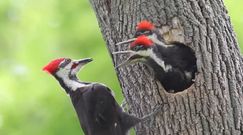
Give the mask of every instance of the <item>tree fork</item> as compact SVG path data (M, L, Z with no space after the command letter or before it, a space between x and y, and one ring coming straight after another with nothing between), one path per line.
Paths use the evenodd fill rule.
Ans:
M222 0L155 0L147 2L142 0L138 1L134 0L90 0L98 18L98 22L110 53L119 50L123 50L128 46L115 46L115 43L131 38L135 32L135 27L138 22L145 19L154 23L157 28L161 28L161 33L167 42L174 41L179 41L191 47L196 52L198 72L196 76L195 83L191 87L184 91L179 93L167 93L159 83L154 80L146 66L142 64L135 64L117 69L117 74L119 78L126 100L131 108L131 112L138 116L142 116L149 113L156 105L166 103L163 110L157 117L151 128L148 123L142 123L136 127L136 134L141 135L182 134L188 135L217 134L224 134L239 135L243 133L243 63L236 38L226 9ZM117 65L127 58L127 55L112 56L114 64Z

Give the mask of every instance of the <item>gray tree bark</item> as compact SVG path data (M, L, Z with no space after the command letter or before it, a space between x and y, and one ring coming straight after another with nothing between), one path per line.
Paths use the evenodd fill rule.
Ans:
M236 38L228 15L222 0L153 0L149 1L141 0L90 0L91 3L96 13L100 27L110 53L119 50L125 50L128 46L115 46L115 43L131 38L135 32L135 27L138 22L144 19L151 21L160 29L163 36L167 41L179 41L184 43L194 50L197 58L197 62L198 72L196 76L195 82L191 87L184 91L179 93L167 93L163 88L151 75L147 67L142 64L135 64L118 69L117 72L123 91L126 100L131 108L131 112L138 116L142 116L149 113L153 109L156 104L164 104L163 111L157 116L153 124L143 123L136 126L136 131L137 135L204 135L217 135L221 134L232 135L243 135L243 61L240 54ZM127 58L127 55L111 56L115 65L119 64Z

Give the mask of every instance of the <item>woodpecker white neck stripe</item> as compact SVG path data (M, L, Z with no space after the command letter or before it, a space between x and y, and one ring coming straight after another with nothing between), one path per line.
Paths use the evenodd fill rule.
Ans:
M87 86L86 84L83 84L77 81L65 78L66 79L62 78L64 85L66 85L66 88L67 86L70 90L75 91L79 88Z
M168 64L164 64L166 63L161 59L153 52L152 48L150 49L149 49L146 51L141 51L140 50L139 55L146 56L148 56L152 58L157 64L163 68L165 72L167 72L172 69L172 66Z
M88 87L92 85L96 84L96 83L97 82L87 83L83 83L77 80L73 80L69 78L58 78L62 80L63 86L64 84L66 88L67 87L69 90L74 91L75 91L80 88ZM112 90L110 91L113 97L115 97L115 94ZM101 83L97 83L97 84L99 84L104 86L107 87L106 85Z
M78 89L79 88L86 86L86 84L83 84L75 80L70 79L70 77L69 77L71 73L70 74L70 70L67 70L70 68L71 64L69 64L65 67L70 67L67 69L62 69L62 71L58 71L56 74L56 76L62 80L65 86L69 88L70 90L74 91Z
M158 40L158 38L156 34L155 33L147 37L150 39L156 44L162 46L166 48L172 47L175 45L165 45L162 41Z

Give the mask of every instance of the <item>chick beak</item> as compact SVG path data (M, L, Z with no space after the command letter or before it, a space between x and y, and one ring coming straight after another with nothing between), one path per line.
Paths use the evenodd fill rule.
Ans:
M121 67L124 66L137 62L141 57L140 55L134 54L132 55L126 60L120 64L115 67L116 69Z
M136 40L138 38L132 38L125 41L119 42L116 44L118 46L123 44L127 44Z

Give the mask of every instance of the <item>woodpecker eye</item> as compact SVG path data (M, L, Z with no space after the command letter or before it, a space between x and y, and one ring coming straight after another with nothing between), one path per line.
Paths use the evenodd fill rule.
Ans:
M143 34L146 35L150 35L152 33L149 31L144 31Z
M135 33L136 38L137 37L143 34L142 33L142 32L139 31Z
M149 30L140 30L142 31L137 31L135 35L137 37L143 35L147 35L147 36L152 34L153 33Z
M58 67L63 68L71 62L71 59L67 58L61 63L60 62L60 66Z
M135 46L131 49L134 51L138 51L142 49L144 47L142 45L139 45Z

